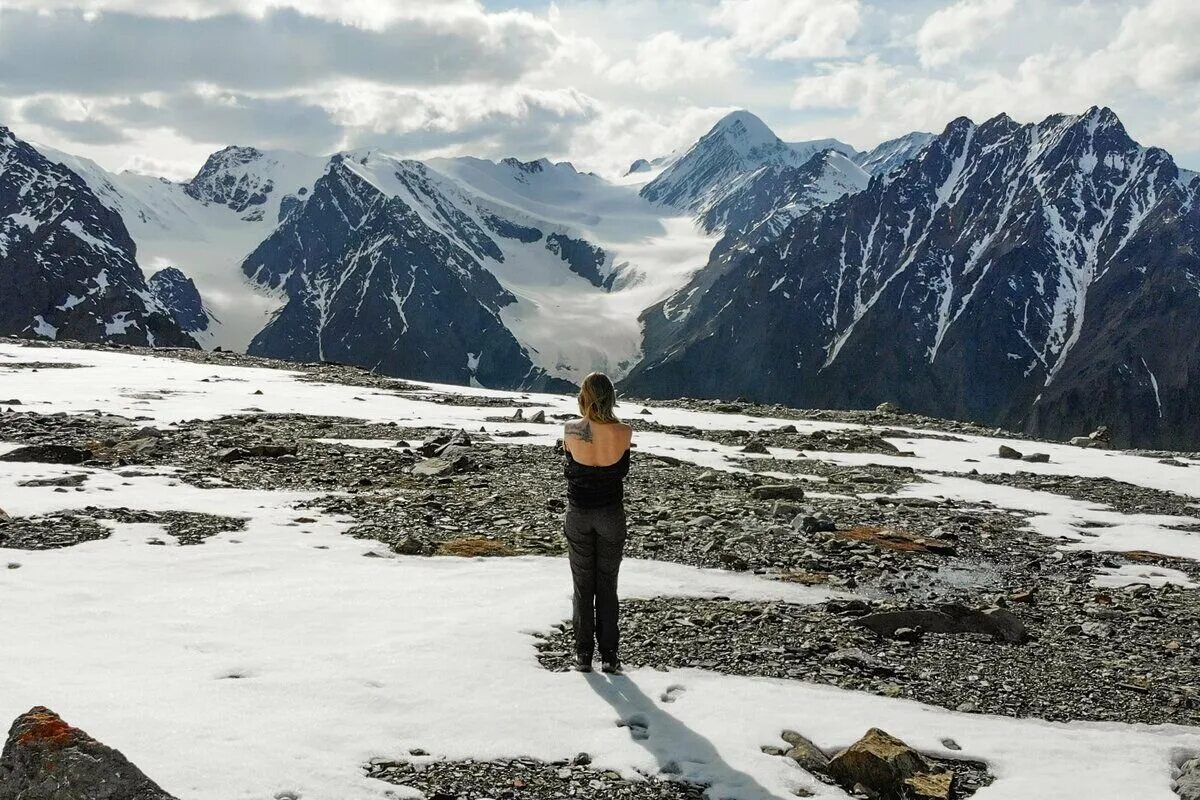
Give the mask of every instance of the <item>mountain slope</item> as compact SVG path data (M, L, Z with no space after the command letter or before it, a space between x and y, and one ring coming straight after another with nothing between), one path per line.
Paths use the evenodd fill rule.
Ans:
M168 267L158 271L147 280L147 288L156 301L175 321L179 327L203 346L207 346L212 334L213 328L220 323L206 307L194 281L174 267Z
M119 214L104 205L77 174L47 158L0 126L0 333L128 344L193 347L197 344L152 297L136 262L135 247Z
M857 151L833 138L793 144L783 142L757 116L745 111L736 111L724 117L683 155L641 190L641 195L652 202L690 211L703 216L729 191L729 185L764 168L774 169L802 166L816 154L831 149L853 157Z
M935 138L935 134L917 131L883 142L870 150L855 155L852 160L867 172L873 175L886 176L905 163L915 158L928 143Z
M92 161L40 146L41 153L77 173L107 207L119 213L137 247L139 265L147 275L171 266L193 280L216 320L209 329L205 344L242 351L280 305L281 299L244 279L239 267L243 259L274 230L285 211L295 206L323 171L329 159L284 151L266 151L248 147L227 147L211 155L192 181L181 183L131 172L111 173Z
M444 204L438 226L428 224L410 202L374 183L372 173L350 159L336 156L303 205L288 215L278 229L247 258L242 269L258 283L285 291L289 299L281 311L251 342L249 353L306 361L329 360L371 367L383 373L421 379L512 388L552 388L563 385L536 368L499 318L500 309L514 300L477 261L481 254L495 254L493 242L471 221ZM411 162L398 166L391 179L419 184L428 174L422 165ZM456 235L453 239L437 227L449 227Z
M763 167L729 183L719 198L715 198L698 217L699 224L707 231L722 231L726 236L739 241L764 241L774 238L794 219L812 208L866 188L871 176L838 150L828 149L815 154L800 166Z
M1078 117L1055 115L1036 125L1019 125L1003 115L978 126L960 118L897 171L862 192L814 209L794 222L776 241L727 265L718 276L699 274L675 296L646 312L648 355L626 382L626 390L648 394L737 395L810 405L864 407L892 399L913 410L1002 424L1052 436L1072 435L1099 423L1110 424L1122 442L1151 446L1200 446L1200 384L1200 335L1193 321L1200 317L1199 182L1178 170L1167 153L1133 143L1111 110L1094 109Z

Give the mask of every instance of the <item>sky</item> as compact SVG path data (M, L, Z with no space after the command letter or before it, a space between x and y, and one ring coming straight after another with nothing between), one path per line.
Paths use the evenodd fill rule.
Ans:
M1200 169L1200 17L1196 0L544 0L25 0L0 0L0 122L23 138L89 157L111 170L131 169L181 180L195 173L209 153L231 143L320 154L371 146L407 156L460 155L571 160L578 168L618 175L635 159L684 149L723 115L740 107L756 113L786 141L835 137L861 149L913 130L939 131L958 115L980 121L1003 112L1024 123L1107 104L1141 144L1166 147L1182 165Z

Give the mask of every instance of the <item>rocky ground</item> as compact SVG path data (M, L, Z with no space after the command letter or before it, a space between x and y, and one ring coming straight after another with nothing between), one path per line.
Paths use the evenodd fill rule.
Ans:
M593 768L588 754L580 754L570 761L546 762L530 758L517 758L492 761L451 761L422 756L400 761L377 761L368 766L367 775L420 791L430 800L452 800L476 798L494 798L498 800L515 800L521 798L569 797L585 800L703 800L705 787L647 775L638 780L624 779L619 773Z
M858 596L811 606L714 600L624 600L622 657L628 667L695 667L733 674L798 679L928 703L964 712L1074 720L1200 724L1200 592L1175 586L1099 589L1091 584L1099 569L1151 562L1200 581L1200 564L1149 553L1097 553L1069 549L1025 529L1025 516L985 505L888 496L923 477L911 467L844 467L814 458L775 459L764 448L902 455L886 430L824 433L709 431L664 426L654 420L654 405L632 404L634 426L725 444L764 456L749 465L804 478L789 483L744 472L715 471L669 457L635 453L627 489L630 536L626 555L765 575L772 578L840 589ZM335 417L246 413L159 430L142 420L102 415L41 415L17 406L0 416L0 441L35 448L16 458L77 465L80 472L48 484L57 492L81 491L93 467L125 475L165 469L192 486L306 490L322 493L310 506L351 520L348 535L378 541L404 555L561 555L564 502L560 453L495 431L449 431ZM700 789L671 781L630 782L590 767L584 755L574 763L544 763L529 759L464 763L417 757L371 764L369 774L441 797L559 797L693 798ZM0 499L0 548L37 549L68 546L108 535L107 522L155 522L181 543L202 546L207 535L240 529L243 520L211 515L86 508L42 517L8 517ZM972 478L1100 503L1125 513L1196 514L1195 499L1112 480L1017 473ZM990 433L970 424L927 421L888 412L803 412L771 407L681 401L696 408L924 428L923 437ZM213 363L279 367L302 371L309 378L404 393L424 390L344 366L285 364L230 354L183 351L170 355ZM539 660L549 670L567 669L570 649L565 625L536 641ZM497 420L512 417L512 400L469 398L472 405L497 405ZM320 440L375 440L385 445L371 450ZM876 624L888 611L926 614L895 619L912 624ZM985 777L960 779L954 796L965 796ZM29 361L3 368L48 369L31 348ZM437 402L466 403L460 395L434 395ZM937 632L947 616L962 630ZM526 420L539 412L532 402L521 410Z

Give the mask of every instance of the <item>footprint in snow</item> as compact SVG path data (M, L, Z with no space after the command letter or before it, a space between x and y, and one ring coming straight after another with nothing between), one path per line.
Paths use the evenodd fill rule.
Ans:
M631 736L634 740L642 741L648 739L650 735L649 730L649 724L645 716L641 714L633 714L628 719L618 720L617 727L624 727L628 728Z
M660 700L665 703L675 702L679 695L686 691L686 687L676 684L668 687L660 696Z

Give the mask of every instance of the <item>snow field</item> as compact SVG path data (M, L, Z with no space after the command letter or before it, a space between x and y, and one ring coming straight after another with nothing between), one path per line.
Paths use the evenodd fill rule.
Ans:
M953 737L966 757L987 761L998 780L977 795L982 800L1089 798L1171 800L1170 767L1178 753L1200 749L1200 729L1093 723L1064 724L957 713L905 701L799 682L727 676L697 670L635 671L623 678L548 673L537 663L531 635L569 616L569 581L564 560L533 557L492 560L392 557L381 544L340 536L349 521L298 507L311 493L188 487L169 472L125 478L108 470L0 463L0 507L15 516L92 506L207 512L247 518L247 529L211 537L200 546L149 546L152 535L171 541L156 525L112 524L113 537L51 552L0 550L0 561L20 564L0 574L0 625L5 679L0 685L0 720L43 703L123 752L170 791L187 800L270 798L287 791L309 800L398 797L398 789L362 776L361 766L373 757L396 758L414 746L450 758L528 755L552 760L588 751L598 767L655 773L672 764L687 778L712 783L711 798L786 798L803 786L822 798L845 798L783 759L759 752L792 727L830 750L848 744L876 725L922 749L947 755L940 739ZM296 372L188 363L129 354L0 344L0 396L21 398L23 411L141 415L156 426L256 409L393 421L410 425L525 430L536 434L520 442L553 443L557 424L485 423L509 408L451 406L363 388L299 381ZM1179 519L1125 514L1046 493L982 484L965 477L925 474L931 483L907 486L904 492L988 502L1034 513L1029 523L1048 535L1070 535L1082 520L1114 522L1088 542L1200 556L1183 533L1165 528ZM816 603L827 592L738 574L631 559L623 571L623 596L712 596ZM925 471L986 464L1001 440L974 436L962 444L914 440L917 456L897 460ZM641 448L719 468L751 468L754 461L721 446L664 434L638 435ZM793 422L656 408L652 419L706 429L770 426ZM1105 474L1161 489L1168 481L1147 458L1104 453ZM548 413L571 411L572 399L428 385L431 391L546 403ZM20 480L79 472L90 473L82 492L18 486ZM1071 454L1054 452L1052 464L1020 464L1022 469L1056 475ZM87 365L78 369L4 369L31 360ZM618 721L645 724L649 738L635 741ZM1171 579L1170 571L1107 578Z

